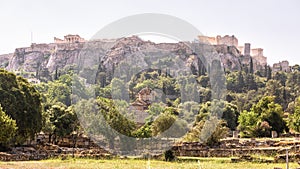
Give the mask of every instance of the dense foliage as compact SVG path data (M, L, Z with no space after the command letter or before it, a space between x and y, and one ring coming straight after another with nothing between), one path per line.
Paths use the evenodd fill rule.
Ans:
M70 71L60 71L65 74L55 74L55 80L38 84L34 87L25 79L4 70L0 70L0 103L4 110L0 110L0 130L4 131L0 137L0 144L5 144L13 142L20 143L29 138L33 138L36 133L42 131L50 135L49 142L54 142L61 138L70 135L75 131L97 135L102 135L113 149L118 133L131 137L147 138L156 136L165 137L176 137L188 141L201 141L210 146L215 146L221 138L228 136L230 130L238 130L241 137L271 137L271 131L275 131L279 134L290 132L300 132L300 75L299 66L293 66L291 72L272 72L269 66L255 72L251 65L242 67L240 71L233 71L225 70L226 83L227 89L225 100L212 100L213 91L209 71L200 67L191 65L192 74L183 74L173 77L171 72L167 69L160 70L154 69L145 70L135 74L135 68L125 67L128 71L128 77L113 77L111 72L106 72L103 68L98 72L93 84L85 85L87 81ZM137 98L138 92L147 87L156 92L155 99L144 111L147 115L143 123L137 123L134 118L135 114L130 109L131 105ZM205 130L209 128L214 130Z
M2 107L4 112L12 119L16 121L17 127L17 133L13 140L16 143L20 143L24 142L28 138L33 138L35 134L41 130L42 126L42 112L41 99L40 95L32 85L25 79L7 71L0 69L0 103Z
M0 131L1 129L0 136L0 150L1 148L1 147L6 146L10 143L11 139L15 136L17 130L16 121L12 119L7 115L6 114L2 109L1 104L0 106Z

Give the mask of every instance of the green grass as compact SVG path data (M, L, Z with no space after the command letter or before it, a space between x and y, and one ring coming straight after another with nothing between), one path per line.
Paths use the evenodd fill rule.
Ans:
M106 160L84 159L72 159L64 160L56 159L37 161L15 162L0 162L0 168L3 169L151 169L201 169L263 169L272 169L275 167L280 167L285 168L285 163L273 163L269 164L265 163L253 163L247 162L231 163L229 158L200 158L189 161L177 162L168 162L153 160L147 161L149 160L120 159ZM289 167L294 169L300 165L294 163L290 163Z

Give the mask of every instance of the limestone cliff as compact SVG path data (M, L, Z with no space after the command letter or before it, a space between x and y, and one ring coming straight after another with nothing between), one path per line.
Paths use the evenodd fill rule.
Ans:
M35 77L39 78L41 75L48 80L50 80L53 73L58 69L63 69L71 65L76 65L82 68L82 66L99 65L108 70L113 69L113 67L125 59L133 59L135 64L147 66L147 62L144 58L151 56L159 57L167 55L180 58L186 66L194 65L196 68L198 63L199 63L195 54L189 46L192 43L185 43L181 42L177 43L161 43L157 44L149 41L142 40L136 36L131 37L109 40L95 40L87 42L67 43L34 44L29 47L23 48L17 48L13 54L4 55L0 55L0 60L1 66L11 71L20 72L28 72L32 74L28 77ZM244 62L243 58L239 51L234 46L218 45L214 45L213 48L218 54L225 68L231 70L237 70L241 69L241 63Z
M6 68L9 64L10 57L11 59L13 55L13 53L9 53L11 54L6 54L0 55L0 68Z

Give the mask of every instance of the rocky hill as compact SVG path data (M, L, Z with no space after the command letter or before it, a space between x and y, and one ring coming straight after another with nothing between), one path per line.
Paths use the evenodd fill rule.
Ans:
M53 74L59 70L66 69L71 66L78 66L81 70L85 67L90 67L100 65L102 69L111 70L122 61L125 59L132 59L131 63L137 64L141 66L150 66L144 58L155 58L162 57L167 55L180 58L188 68L192 65L197 68L199 67L199 63L198 58L191 48L194 43L185 43L181 42L177 43L159 43L157 44L149 41L145 41L136 36L109 40L95 40L87 42L65 43L33 44L29 47L21 48L16 48L14 54L0 55L0 66L10 71L13 71L28 78L34 78L46 80L52 80ZM216 56L219 57L225 68L231 70L240 70L243 64L249 63L249 59L241 55L238 49L233 46L198 44L203 48L209 46L213 49ZM200 57L203 63L212 58L202 53ZM150 59L150 63L154 59Z

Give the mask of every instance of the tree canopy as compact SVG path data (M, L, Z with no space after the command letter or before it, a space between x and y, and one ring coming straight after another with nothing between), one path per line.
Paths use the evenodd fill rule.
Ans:
M17 129L16 121L9 117L2 109L1 104L0 106L0 139L0 149L1 147L1 146L5 146L10 143L11 139L15 136Z
M24 141L28 138L33 138L35 134L41 130L42 126L42 114L41 97L39 93L27 80L21 77L2 69L0 69L0 102L3 108L4 112L14 120L15 120L18 128L15 141L18 143L22 143Z

